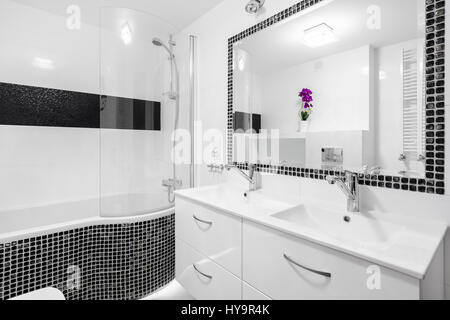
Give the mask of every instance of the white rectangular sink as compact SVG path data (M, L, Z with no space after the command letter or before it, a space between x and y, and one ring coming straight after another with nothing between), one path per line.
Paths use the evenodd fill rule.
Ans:
M223 185L215 186L177 191L176 194L183 197L214 207L233 214L240 215L268 216L288 210L297 207L300 203L296 203L281 201L263 194L260 192L250 192L243 189L233 189Z
M304 204L292 209L272 215L274 218L306 228L314 229L340 241L347 241L359 246L386 247L393 243L405 230L405 227L392 223L374 219L368 217L363 214L353 214L334 210L325 209L319 206L307 205Z

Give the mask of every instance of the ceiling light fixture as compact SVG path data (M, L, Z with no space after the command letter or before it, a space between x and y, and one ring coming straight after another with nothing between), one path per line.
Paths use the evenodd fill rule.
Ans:
M311 48L315 48L334 43L339 41L339 38L334 34L334 29L329 26L325 23L323 23L308 29L304 30L304 36L303 40L304 44Z

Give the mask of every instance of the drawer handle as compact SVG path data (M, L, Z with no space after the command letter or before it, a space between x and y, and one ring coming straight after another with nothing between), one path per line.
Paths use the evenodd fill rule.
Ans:
M329 278L331 278L331 273L319 271L306 267L302 265L295 261L287 255L285 254L284 253L284 258L291 263L303 269L319 275Z
M213 223L214 222L203 220L199 218L194 215L193 214L193 218L197 221L205 224L212 225Z
M193 264L193 267L197 273L198 272L201 275L211 280L213 279L213 277L204 273L199 270L195 264Z

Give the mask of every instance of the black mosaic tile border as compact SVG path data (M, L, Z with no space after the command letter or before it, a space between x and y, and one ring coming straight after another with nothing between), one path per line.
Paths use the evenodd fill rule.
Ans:
M0 125L36 126L57 127L125 129L134 130L161 130L161 103L159 102L109 96L46 88L14 84L0 82Z
M91 226L0 244L0 300L4 300L49 286L57 288L63 292L67 300L135 300L147 296L167 284L175 278L175 214L143 222L123 224L103 225ZM77 266L79 270L79 287L73 288L73 275L70 266Z
M0 125L40 126L63 127L99 128L100 124L99 103L99 96L94 94L83 93L45 88L5 83L0 83Z
M426 174L424 179L408 178L397 176L369 175L359 174L359 184L368 186L441 195L445 194L445 70L446 66L445 55L445 0L424 0L426 8L426 128ZM234 110L233 103L233 47L234 43L283 20L322 1L323 0L304 0L252 27L228 39L228 101L227 124L227 159L229 164L233 164L233 117ZM323 179L328 175L342 175L341 170L337 172L310 168L275 166L258 164L257 169L263 172L314 179ZM247 163L234 163L242 169L249 168Z
M161 130L161 103L157 102L108 96L101 96L100 121L100 128L118 129L141 130Z

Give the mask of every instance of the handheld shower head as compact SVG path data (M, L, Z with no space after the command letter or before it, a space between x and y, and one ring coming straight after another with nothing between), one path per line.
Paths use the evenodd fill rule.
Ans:
M163 41L162 43L161 39L155 37L155 38L152 39L152 43L156 46L161 46L163 45Z
M172 53L172 49L167 46L160 38L155 37L155 38L152 39L153 46L154 45L159 47L163 47L168 53L171 58L175 55Z

